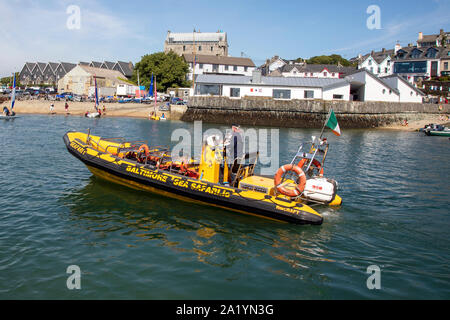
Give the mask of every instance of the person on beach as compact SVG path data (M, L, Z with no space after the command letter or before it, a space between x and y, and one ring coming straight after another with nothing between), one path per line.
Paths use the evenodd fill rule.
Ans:
M106 108L104 104L103 105L103 113L106 113Z
M9 116L10 114L10 113L9 109L5 106L4 105L3 112L5 116Z
M67 102L65 104L65 108L66 114L68 112L69 106Z
M53 113L54 109L54 104L51 104L50 107L50 113Z

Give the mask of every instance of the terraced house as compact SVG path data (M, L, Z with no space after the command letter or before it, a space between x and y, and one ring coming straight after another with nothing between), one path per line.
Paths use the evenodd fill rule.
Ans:
M27 62L23 67L19 75L20 83L26 85L39 85L43 84L56 86L59 80L63 78L70 71L77 66L77 64L64 62L55 63L55 62L44 63L38 62L37 63ZM130 62L121 62L123 61L111 62L108 61L102 62L91 61L93 62L79 62L78 65L87 66L110 70L114 70L119 72L129 79L133 74L134 65Z

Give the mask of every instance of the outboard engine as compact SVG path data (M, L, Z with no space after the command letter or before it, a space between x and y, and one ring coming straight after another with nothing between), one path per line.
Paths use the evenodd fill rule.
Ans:
M328 204L332 202L335 198L338 190L338 183L334 180L321 177L316 177L307 180L303 195L305 198L316 201Z

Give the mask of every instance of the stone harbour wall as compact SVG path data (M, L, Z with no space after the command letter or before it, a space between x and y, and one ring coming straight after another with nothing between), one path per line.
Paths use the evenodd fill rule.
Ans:
M237 123L244 125L254 125L284 127L321 128L331 107L334 111L342 128L369 128L386 126L404 121L423 120L440 113L448 114L450 110L449 105L443 104L441 112L438 104L432 104L377 102L324 101L320 100L275 100L271 98L252 98L232 99L225 97L191 97L186 111L181 119L185 121L193 121L200 120L205 122L226 124Z

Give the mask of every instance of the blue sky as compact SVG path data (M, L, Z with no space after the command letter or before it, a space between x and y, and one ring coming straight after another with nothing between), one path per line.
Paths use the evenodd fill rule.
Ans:
M138 62L144 54L162 51L167 31L180 32L191 32L194 28L204 32L214 32L220 30L227 31L231 56L240 56L242 52L259 65L274 54L287 59L336 53L348 58L383 48L392 48L398 40L403 45L416 42L419 30L427 34L437 34L441 28L450 31L450 0L406 1L354 0L324 1L282 0L278 1L258 0L195 1L183 0L150 1L80 0L0 0L0 76L5 76L20 70L25 61L63 61L67 62L117 60ZM69 16L66 12L68 5L78 5L81 12L81 29L71 31L65 26ZM381 12L381 30L368 30L366 22L369 16L366 11L370 5L379 5Z

